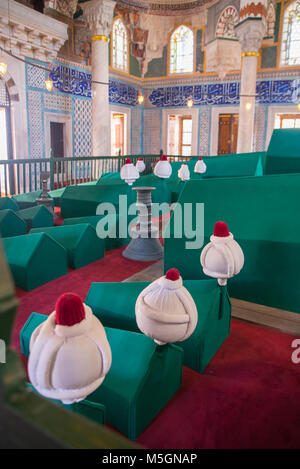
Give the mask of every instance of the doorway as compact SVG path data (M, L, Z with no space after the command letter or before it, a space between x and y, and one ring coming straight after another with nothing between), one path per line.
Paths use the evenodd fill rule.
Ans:
M219 120L218 155L231 154L236 153L237 147L238 128L239 116L238 114L219 114Z
M50 136L51 142L52 156L55 158L61 158L65 156L64 153L64 143L65 125L64 123L56 122L50 122Z
M126 115L121 113L112 113L111 120L111 156L118 156L119 154L124 157L126 150L126 144L125 140L126 130Z
M60 122L54 122L50 121L50 142L52 153L53 158L63 158L65 155L65 124ZM62 166L61 163L58 163L58 167L55 162L54 171L57 172L57 171L61 173Z
M180 119L180 155L189 157L192 153L192 117L190 116L182 116Z
M192 154L192 142L193 120L191 115L168 115L168 139L167 144L168 152L167 150L168 155L178 155L190 157Z

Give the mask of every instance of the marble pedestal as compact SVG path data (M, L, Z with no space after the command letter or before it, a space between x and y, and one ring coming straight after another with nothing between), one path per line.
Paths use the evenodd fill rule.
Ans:
M137 205L139 212L139 222L132 230L132 240L123 252L123 256L129 259L139 261L149 261L158 260L163 257L163 249L159 239L159 228L152 225L151 216L151 205L152 207L151 192L156 188L152 187L136 187L132 189L137 191Z

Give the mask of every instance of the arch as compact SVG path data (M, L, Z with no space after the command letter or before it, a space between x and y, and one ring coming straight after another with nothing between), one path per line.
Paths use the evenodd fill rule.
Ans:
M234 26L238 23L239 19L238 10L233 6L231 5L226 7L220 15L216 27L216 37L231 38L236 38Z
M283 66L296 66L300 65L300 4L298 0L297 0L288 5L285 10L283 16L282 27L281 42L280 65Z
M112 33L112 65L115 69L120 71L127 72L128 70L128 37L127 30L121 18L117 17L113 22Z
M184 25L179 25L172 34L170 40L170 73L173 74L188 73L192 73L194 68L194 34L192 30L188 27Z

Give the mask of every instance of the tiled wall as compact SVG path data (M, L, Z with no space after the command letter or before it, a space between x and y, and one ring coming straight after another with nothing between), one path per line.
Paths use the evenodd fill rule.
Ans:
M265 146L266 124L266 120L267 106L259 105L261 106L256 106L255 114L254 129L254 151L263 151L265 150Z
M159 154L161 147L161 113L160 109L144 109L144 129L143 133L144 141L144 154Z
M131 147L126 151L131 154L158 154L163 145L162 138L162 109L186 107L186 99L192 94L194 101L194 108L198 109L199 114L198 151L200 155L210 155L211 127L211 111L213 107L223 105L226 113L226 106L239 105L239 81L213 83L203 82L197 84L153 87L148 93L149 99L144 107L138 106L137 99L139 92L138 86L114 79L110 79L109 92L110 105L125 106L131 108ZM56 67L52 73L55 86L53 92L48 92L45 87L45 81L48 72L32 66L27 62L26 68L27 109L28 123L28 153L31 158L40 158L46 156L44 118L46 112L57 113L71 116L72 122L72 155L66 156L88 156L92 154L91 118L91 104L90 75L89 70L57 63ZM254 151L261 151L265 149L266 119L268 108L274 104L295 104L300 91L300 78L280 78L272 77L272 79L258 80L257 85L257 91L258 95L255 116L255 132ZM58 72L61 68L64 73L68 70L69 76L68 80L62 79ZM75 80L75 76L83 77L81 81Z
M27 105L28 113L28 136L29 154L31 158L41 158L44 154L44 129L42 115L42 103L43 93L29 89L27 95L28 107Z
M50 93L45 86L45 81L48 77L47 71L31 65L29 60L26 64L27 114L28 122L28 153L30 158L42 158L46 156L45 137L44 117L46 112L56 113L71 116L72 120L72 155L65 156L88 156L92 154L91 107L91 97L90 72L85 69L64 63L57 62L53 68L50 74L54 87ZM115 80L110 80L109 89L109 96L110 104L130 106L132 110L132 123L131 138L132 146L128 153L140 153L142 149L142 139L141 135L142 121L142 111L137 106L138 88ZM36 64L46 67L43 63L35 61ZM66 73L68 78L63 78ZM79 76L83 80L77 80Z
M91 125L92 119L92 111L91 100L83 99L75 99L74 103L73 126L73 148L74 156L88 156L92 154L92 129Z
M49 92L44 85L47 78L47 72L39 68L32 66L29 62L25 64L26 70L27 106L28 130L28 153L31 158L42 158L46 156L45 139L44 117L46 112L68 115L72 115L73 143L73 154L68 156L82 156L91 155L91 102L90 98L69 95L56 90ZM39 65L46 66L43 63L37 62Z
M142 142L141 135L143 124L142 119L143 121L143 110L141 109L133 108L131 114L131 154L141 154L143 150L142 149Z
M210 124L210 108L208 107L203 107L200 111L199 135L198 137L199 139L199 155L209 155L209 146Z

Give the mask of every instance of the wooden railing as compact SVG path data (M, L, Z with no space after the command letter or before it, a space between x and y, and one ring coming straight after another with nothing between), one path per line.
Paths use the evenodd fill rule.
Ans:
M84 183L94 181L99 179L103 173L110 172L119 172L125 161L129 157L135 165L140 155L126 155L128 156L108 157L92 157L58 158L24 159L0 160L0 194L3 196L30 192L42 189L42 182L41 173L46 172L50 173L50 189L52 190L74 184ZM146 168L144 174L151 174L156 163L163 151L158 155L142 155ZM188 158L181 156L169 156L170 160L176 161L187 160Z

